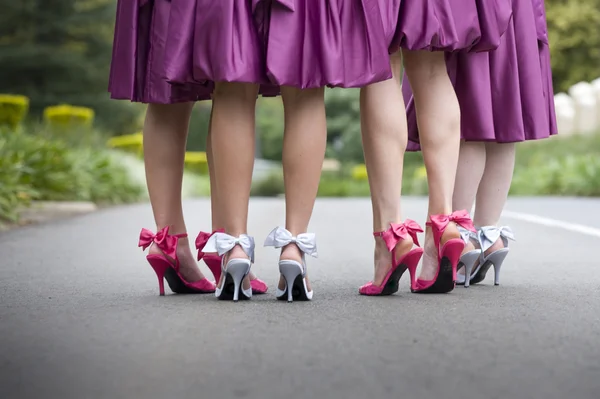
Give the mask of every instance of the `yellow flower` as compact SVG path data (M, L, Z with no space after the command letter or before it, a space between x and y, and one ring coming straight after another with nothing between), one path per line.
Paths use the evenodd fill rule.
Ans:
M367 165L361 164L355 166L352 170L352 178L355 180L367 180L368 176L366 166Z

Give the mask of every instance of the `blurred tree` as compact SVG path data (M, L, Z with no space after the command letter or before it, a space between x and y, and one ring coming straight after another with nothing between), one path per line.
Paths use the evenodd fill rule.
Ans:
M135 118L141 107L123 102L110 101L107 92L107 85L112 46L112 39L116 2L112 0L22 0L16 1L0 0L0 77L0 92L27 95L31 100L31 112L38 117L45 106L63 103L92 107L96 111L98 122L106 127L128 133L134 129Z
M546 0L546 7L552 62L554 87L556 92L565 91L572 85L581 81L590 81L600 76L600 0Z

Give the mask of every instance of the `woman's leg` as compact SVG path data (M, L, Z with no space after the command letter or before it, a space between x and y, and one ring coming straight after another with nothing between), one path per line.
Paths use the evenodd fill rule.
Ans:
M193 107L193 103L182 103L169 105L149 104L148 107L143 132L144 158L148 190L155 220L158 230L170 225L170 234L179 234L187 232L183 216L182 201L182 184L186 143L191 112ZM198 267L189 245L189 239L179 239L178 251L177 255L180 262L180 270L184 278L191 283L204 278ZM159 249L154 246L150 248L150 253L160 253Z
M465 209L471 212L475 201L476 194L483 176L486 163L486 152L485 143L481 142L465 142L461 142L458 165L453 197L453 210L461 210ZM462 254L475 249L474 242L470 240L466 244ZM460 267L459 273L464 273L464 268Z
M283 149L283 166L285 185L286 215L286 229L295 236L307 232L317 194L326 147L327 133L324 97L324 88L302 90L291 87L281 87L285 118L285 125ZM283 248L280 258L301 261L302 254L296 245L291 244ZM285 289L285 281L282 277L279 285L280 289ZM307 278L307 289L311 291L310 284Z
M507 143L503 144L490 142L485 144L486 156L484 173L478 188L477 192L474 222L476 227L489 226L496 226L499 220L507 199L512 180L515 162L516 148L515 143ZM487 252L492 252L502 247L502 240L500 240Z
M210 183L211 203L211 215L212 231L223 228L224 223L221 216L220 205L219 198L215 181L216 180L215 173L214 160L212 148L212 129L213 109L211 106L211 112L209 122L206 149L209 172ZM258 277L251 271L249 275L250 280L254 280Z
M361 89L360 103L361 111L361 127L364 156L367 169L371 195L373 218L373 232L387 231L391 223L399 223L401 219L400 199L402 183L403 161L407 143L407 130L406 117L401 89L402 71L402 57L400 52L391 56L391 63L393 74L393 79L373 84ZM375 241L374 266L375 266L373 284L380 286L392 266L390 254L385 243L381 238L377 237ZM405 253L412 248L412 242L404 241L396 247L397 255Z
M253 84L219 82L216 85L213 97L213 109L211 121L211 156L214 172L212 178L218 197L218 214L226 233L235 237L247 233L248 208L254 160L255 132L255 109L258 86ZM225 256L233 258L249 258L240 246L236 246ZM245 289L250 286L247 280Z
M443 52L411 51L403 51L406 72L413 90L420 134L420 141L427 173L429 192L429 204L428 215L442 214L446 215L452 213L452 198L458 161L460 141L460 110L456 94L448 76ZM438 269L437 250L434 245L430 227L426 230L425 249L420 279L431 280L435 278ZM461 236L454 223L450 223L442 238L442 242Z

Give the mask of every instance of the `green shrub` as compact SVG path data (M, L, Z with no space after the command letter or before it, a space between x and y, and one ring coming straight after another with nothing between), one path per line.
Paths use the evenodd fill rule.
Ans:
M196 151L187 151L185 154L185 167L192 172L202 175L209 175L209 170L207 156L206 152Z
M83 127L90 127L93 123L95 114L93 110L85 107L80 107L63 104L59 105L51 106L44 109L44 121L54 128L65 129L71 129Z
M283 178L283 174L280 172L276 173L272 173L265 179L255 183L253 183L251 191L251 196L266 197L275 197L284 193L285 191Z
M29 106L29 99L25 96L16 95L0 94L0 126L7 126L11 128L16 128L24 119L27 114Z
M141 197L142 187L130 181L127 171L121 166L114 163L104 149L91 147L72 147L63 141L21 131L2 129L0 133L0 219L14 221L18 218L17 210L31 200L78 201L92 201L96 203L122 203L136 201Z
M15 150L21 147L19 142L21 138L20 135L12 134L8 129L0 129L0 225L4 221L15 222L18 218L18 209L23 206L27 205L29 201L35 194L32 188L22 182L22 176L25 171L26 167L24 156L26 155L21 151Z
M546 6L554 85L556 92L565 91L572 85L581 81L590 81L600 76L600 36L598 32L600 25L600 0L546 0Z

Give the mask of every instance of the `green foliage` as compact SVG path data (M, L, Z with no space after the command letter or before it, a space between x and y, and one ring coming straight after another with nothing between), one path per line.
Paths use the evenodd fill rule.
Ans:
M266 197L275 197L285 192L283 177L283 175L280 171L279 173L273 173L271 174L263 180L256 183L253 183L251 191L251 196Z
M590 81L600 76L600 0L546 0L546 9L552 61L554 88L556 92L565 91L572 85L581 81Z
M96 203L122 203L135 201L140 198L142 191L141 187L131 182L126 170L112 161L106 151L89 146L73 147L58 138L48 138L48 132L34 133L4 129L0 131L0 219L14 221L18 218L17 210L31 200L47 200L92 201Z
M203 101L205 102L200 102L195 105L190 121L189 132L187 146L187 151L206 151L206 144L208 133L211 109L212 106L210 101Z
M258 138L258 151L264 159L270 160L281 161L282 157L284 124L283 113L283 106L280 98L260 98L258 104L256 121Z
M107 86L112 48L112 39L116 2L112 0L21 0L17 1L0 1L0 77L0 92L28 96L31 100L32 116L41 117L44 108L64 102L75 105L89 107L95 110L101 127L114 131L128 133L133 130L135 117L140 111L141 107L123 102L111 101L107 92Z
M17 128L27 115L29 104L29 100L26 96L12 95L4 95L0 94L0 126L7 126L11 128Z

